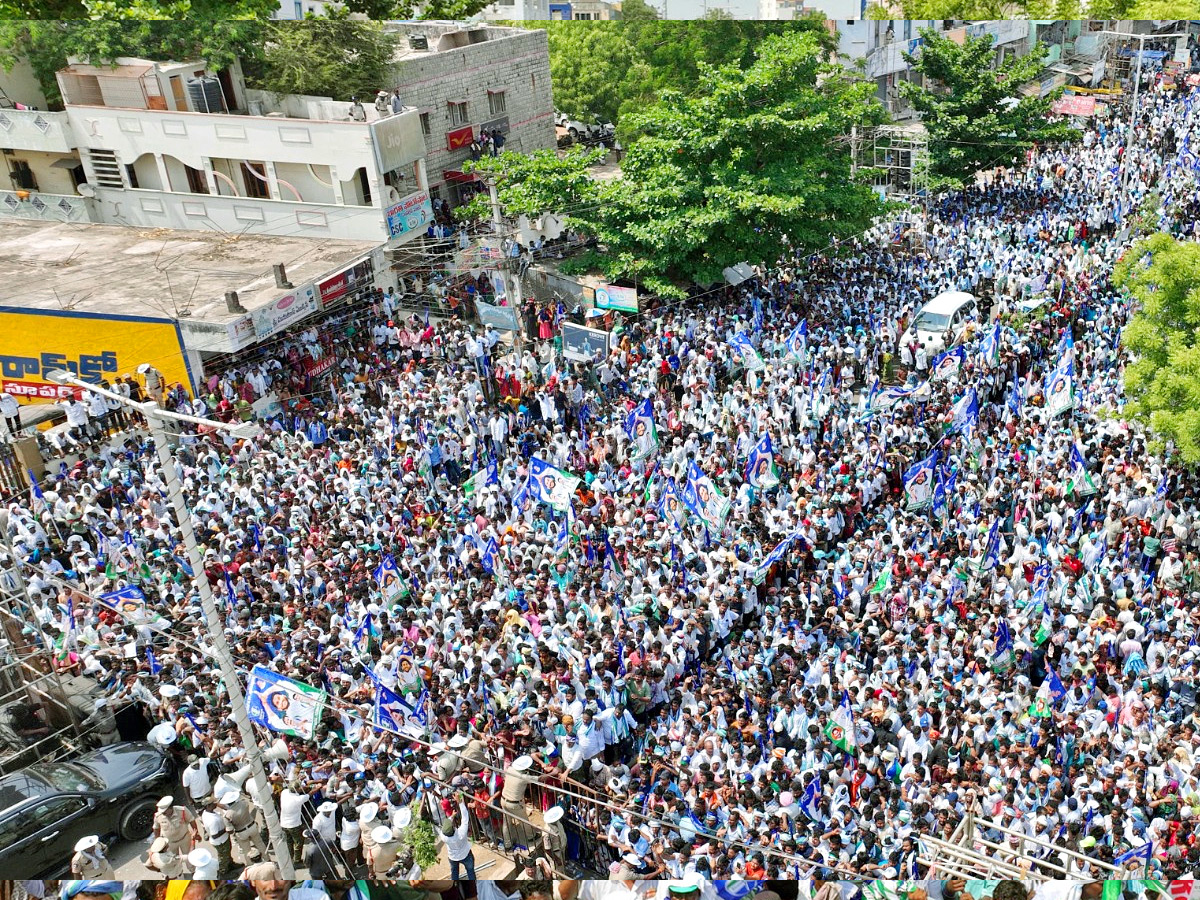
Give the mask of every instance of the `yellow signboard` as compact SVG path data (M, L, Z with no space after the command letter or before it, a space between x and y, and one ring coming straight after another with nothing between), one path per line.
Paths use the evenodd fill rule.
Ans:
M46 373L55 369L65 369L88 381L113 380L122 375L134 374L140 365L147 363L160 370L169 386L179 382L192 393L194 386L177 323L172 320L51 310L33 310L0 307L0 390L13 395L23 402L57 400L75 391L47 380Z

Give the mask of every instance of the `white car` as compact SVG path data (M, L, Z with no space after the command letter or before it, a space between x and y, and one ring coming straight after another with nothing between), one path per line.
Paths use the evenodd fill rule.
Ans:
M931 354L939 353L946 349L948 335L951 344L957 341L969 325L978 320L979 310L975 297L969 293L958 291L949 291L936 296L921 308L905 333L902 342L907 343L914 338Z

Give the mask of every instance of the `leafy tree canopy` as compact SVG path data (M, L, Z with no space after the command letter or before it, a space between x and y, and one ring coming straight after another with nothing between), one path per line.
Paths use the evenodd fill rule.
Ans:
M961 44L928 28L921 32L924 42L916 54L904 54L905 59L932 87L904 81L899 89L920 113L930 139L931 175L949 182L968 182L979 170L1007 163L1034 144L1067 140L1078 135L1065 121L1048 118L1055 95L1040 98L1023 96L1020 88L1040 75L1046 55L1039 45L1027 56L1009 57L997 67L991 36L969 37Z
M1114 269L1113 282L1128 291L1140 307L1123 331L1122 340L1132 359L1123 373L1128 412L1163 439L1172 439L1186 462L1193 465L1200 463L1200 315L1200 245L1159 232L1132 246Z
M744 69L753 63L756 49L771 36L805 33L815 36L826 51L836 50L836 43L820 17L812 16L790 22L778 22L713 19L686 21L659 19L656 11L642 0L626 1L621 21L588 23L586 28L572 22L543 23L548 32L556 108L575 116L597 115L607 121L620 122L624 115L643 109L667 89L692 94L701 88L701 74L704 68L732 64Z
M257 87L275 92L320 95L346 98L355 94L365 100L379 90L390 86L390 71L397 38L385 32L379 23L350 18L348 11L335 9L322 17L306 17L303 21L267 24L262 53L247 70L247 78Z
M790 247L825 248L832 238L859 234L882 209L866 179L852 175L849 141L851 126L880 122L884 114L875 97L875 86L828 62L818 36L801 31L766 40L752 66L704 69L696 92L665 91L655 103L626 120L630 141L619 178L604 183L591 178L586 169L596 155L577 151L560 158L550 152L524 157L507 154L471 165L471 170L495 176L506 213L564 212L572 226L598 236L604 249L603 267L610 278L632 278L665 296L678 296L687 283L709 284L721 280L723 268L741 261L774 260ZM486 216L488 207L482 201L474 212Z
M464 166L464 171L477 174L496 185L499 199L506 214L536 216L549 210L568 217L586 220L598 201L600 186L591 176L588 168L605 157L607 151L574 146L560 157L556 150L544 149L528 154L505 151L495 157L486 156L477 161L468 161ZM479 194L468 204L458 210L459 217L465 219L485 219L491 216L490 199L487 194Z

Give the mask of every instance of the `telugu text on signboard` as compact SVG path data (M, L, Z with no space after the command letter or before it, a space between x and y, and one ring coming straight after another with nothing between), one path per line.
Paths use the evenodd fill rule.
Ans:
M315 287L312 283L308 283L288 294L252 312L257 339L261 339L283 330L298 322L318 309Z
M429 194L424 191L419 191L405 197L387 209L385 213L389 237L422 230L433 220L433 211Z
M164 376L168 384L180 382L190 390L194 387L184 354L182 340L177 324L171 320L59 311L33 312L10 308L0 308L0 389L23 401L35 399L57 399L63 396L63 388L45 377L53 369L65 369L87 381L96 382L134 373L141 363L152 363Z

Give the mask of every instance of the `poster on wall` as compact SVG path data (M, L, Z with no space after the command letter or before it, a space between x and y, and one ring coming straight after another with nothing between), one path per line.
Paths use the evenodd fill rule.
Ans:
M563 354L567 359L590 362L607 354L609 334L602 330L564 323L562 327Z

